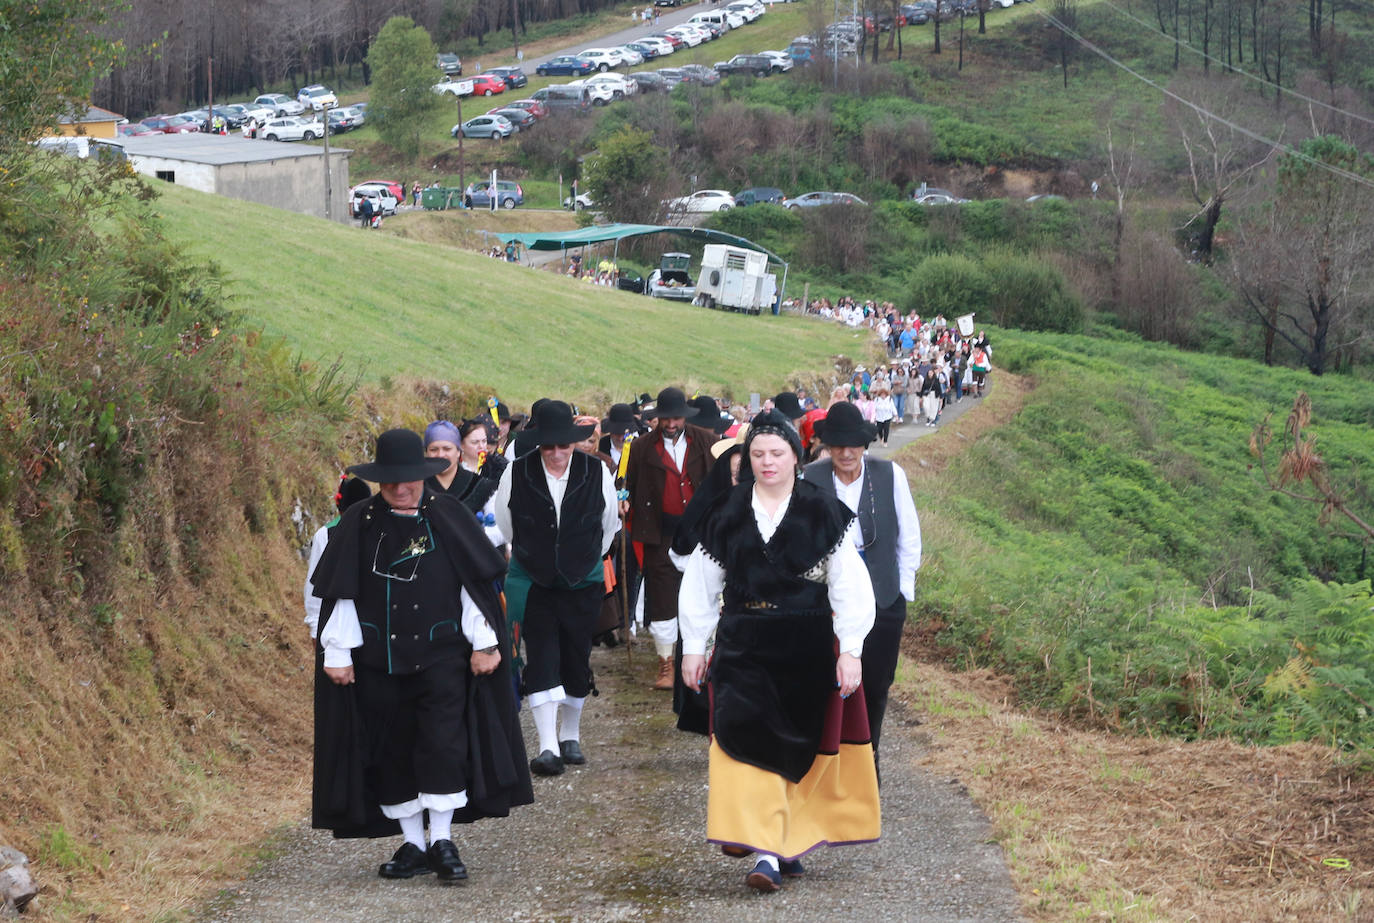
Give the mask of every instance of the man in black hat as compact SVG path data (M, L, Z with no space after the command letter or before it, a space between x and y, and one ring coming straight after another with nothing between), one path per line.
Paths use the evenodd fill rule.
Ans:
M539 775L559 775L567 764L580 765L586 762L580 746L580 719L585 698L592 689L590 659L592 640L605 591L602 560L620 526L613 479L603 463L588 453L575 451L573 445L590 437L595 425L576 426L570 405L550 399L538 405L532 430L538 449L514 459L502 475L495 499L496 524L511 546L511 561L506 583L507 605L512 621L521 620L527 658L522 683L539 740L539 754L529 765Z
M705 395L698 395L688 402L689 406L697 409L697 415L694 419L694 425L711 430L715 435L719 439L733 423L733 419L723 416L719 404L716 399Z
M494 581L504 572L504 563L468 509L451 497L428 490L423 481L449 462L425 457L419 434L398 428L378 436L374 463L351 466L348 472L379 484L379 495L349 507L333 530L313 575L314 594L321 598L319 636L325 670L335 694L317 697L313 826L332 829L337 837L403 834L406 841L378 871L383 877L404 879L431 872L447 882L465 879L468 873L451 838L451 823L508 814L510 807L533 801L508 665L506 627ZM424 812L429 811L429 846L425 845Z
M698 408L689 405L682 390L671 386L658 393L655 409L658 425L650 434L632 441L625 485L631 538L643 545L644 609L660 665L653 689L672 690L674 685L674 649L678 638L677 601L682 576L668 557L675 531L694 490L704 482L713 462L709 447L717 440L714 431L686 423L700 414Z
M829 450L829 458L806 465L803 478L841 499L858 517L857 541L872 581L876 606L875 624L865 640L862 655L862 672L870 729L876 758L889 688L894 678L901 637L906 618L906 603L914 599L915 574L920 565L922 549L919 522L905 472L895 463L866 455L866 449L876 437L876 428L863 419L861 411L852 403L842 401L832 406L824 420L816 424L822 444Z
M785 415L794 427L798 426L797 421L805 415L806 411L802 406L796 393L789 391L783 391L772 399L773 407Z
M598 444L598 451L612 458L613 462L618 466L623 445L627 436L637 435L643 431L641 425L635 414L634 408L629 403L616 403L611 406L607 416L601 422L602 437Z

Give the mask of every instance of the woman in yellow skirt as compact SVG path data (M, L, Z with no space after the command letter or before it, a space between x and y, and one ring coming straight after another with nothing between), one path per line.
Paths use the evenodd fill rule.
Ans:
M802 876L801 856L815 848L873 841L880 835L878 787L860 680L862 644L875 619L873 589L853 536L854 516L848 508L798 477L802 454L798 433L782 414L770 410L753 419L744 447L740 483L716 501L700 527L701 541L687 562L679 600L683 682L695 691L705 682L709 692L711 727L707 837L730 856L760 856L745 882L760 891L778 891L782 878ZM708 670L704 648L713 631L717 637Z

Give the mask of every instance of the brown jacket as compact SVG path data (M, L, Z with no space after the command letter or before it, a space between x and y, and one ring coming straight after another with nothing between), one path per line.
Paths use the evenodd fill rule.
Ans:
M672 538L662 534L662 504L667 468L657 452L664 438L656 428L651 434L637 438L631 443L625 488L630 493L631 515L631 539L647 545L664 544ZM709 447L717 440L712 431L689 423L684 428L687 447L684 456L684 472L694 489L702 484L713 462Z

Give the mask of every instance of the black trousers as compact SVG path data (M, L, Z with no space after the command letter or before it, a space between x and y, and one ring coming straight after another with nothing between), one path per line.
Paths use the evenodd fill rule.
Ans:
M605 586L599 581L578 589L561 589L532 585L528 594L523 626L523 636L526 652L526 663L523 675L523 692L528 695L562 686L568 696L585 697L591 690L590 652Z
M463 724L470 673L466 656L447 657L417 674L396 675L360 666L355 668L359 706L373 747L369 770L372 790L382 805L400 804L417 799L419 793L446 794L467 790L468 736Z
M643 546L643 567L645 602L644 611L646 622L662 621L678 618L678 596L683 574L678 571L669 558L670 543Z
M906 619L906 601L900 594L890 606L877 608L874 626L864 641L862 660L862 681L866 700L870 731L875 753L877 753L889 690L895 676L895 669L900 649L900 643Z

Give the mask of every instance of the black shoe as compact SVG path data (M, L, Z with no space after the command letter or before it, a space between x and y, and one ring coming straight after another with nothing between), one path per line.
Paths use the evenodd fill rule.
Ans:
M545 750L529 763L531 771L538 775L547 776L555 776L564 773L564 764L562 758L550 750Z
M781 875L779 871L774 869L764 860L760 860L746 877L746 884L751 888L764 892L773 892L781 889Z
M575 740L560 741L560 748L562 760L565 764L576 765L583 765L587 762L581 750L579 741Z
M427 874L432 871L425 852L414 844L406 842L396 851L391 860L379 866L379 875L384 878L401 879L408 879L421 874Z
M780 874L784 877L797 878L805 876L805 869L802 863L798 858L794 860L780 860L779 867Z
M431 843L427 853L428 865L433 870L440 881L457 881L466 880L468 876L467 870L459 855L459 851L451 840L441 839Z

